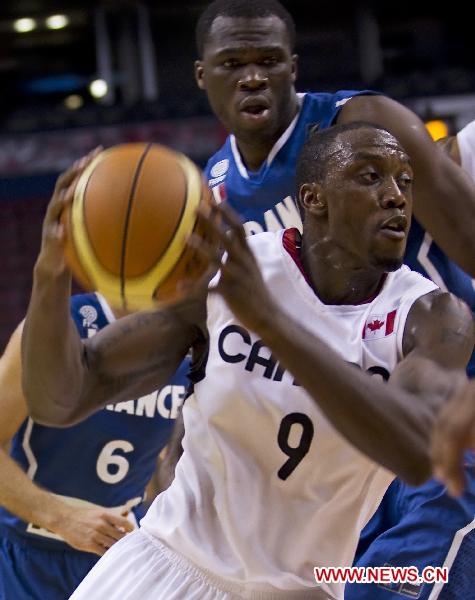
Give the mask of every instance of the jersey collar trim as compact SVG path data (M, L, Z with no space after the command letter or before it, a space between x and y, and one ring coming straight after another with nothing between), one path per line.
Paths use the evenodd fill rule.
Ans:
M116 318L111 308L104 297L98 292L95 292L96 297L109 323L115 322Z
M299 118L305 95L304 93L297 93L298 110L294 118L290 124L273 146L267 158L266 165L270 166L275 157L288 140L293 132ZM230 140L231 150L237 167L240 174L244 179L250 179L249 174L242 160L241 154L240 154L234 134L230 134Z
M316 296L316 293L310 280L310 279L305 271L300 255L301 245L301 234L297 228L291 228L285 230L282 237L282 244L284 248L291 257L303 276L307 283L314 292ZM388 275L386 272L382 277L378 287L374 294L367 298L355 304L347 306L358 306L372 303L377 297L381 291L386 281Z

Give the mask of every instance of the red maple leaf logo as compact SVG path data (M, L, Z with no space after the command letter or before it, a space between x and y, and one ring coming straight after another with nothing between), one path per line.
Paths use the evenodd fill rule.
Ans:
M384 325L384 321L380 321L377 319L376 319L372 322L367 324L368 329L372 332L373 332L379 329Z

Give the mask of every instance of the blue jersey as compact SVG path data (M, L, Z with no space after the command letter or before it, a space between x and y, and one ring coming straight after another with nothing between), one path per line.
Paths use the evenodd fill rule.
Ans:
M299 95L301 107L298 115L276 143L265 162L257 172L249 172L243 163L233 135L228 136L223 146L208 162L205 172L216 201L227 201L240 215L248 235L266 231L295 227L301 228L301 218L296 204L295 175L297 158L310 128L317 127L321 129L328 127L334 123L341 107L351 97L360 94L370 94L371 92L338 91L334 94L322 93L310 93ZM405 262L410 268L433 280L441 289L450 291L467 302L475 312L475 291L472 279L456 265L448 259L417 222L413 221L408 241ZM475 376L475 352L468 368L469 375Z
M474 314L475 312L475 281L453 262L449 260L432 238L415 219L413 219L408 239L405 257L405 263L413 270L417 271L432 280L444 291L448 291L462 299L468 304ZM475 377L475 350L470 360L467 370L469 377Z
M131 510L137 520L143 517L145 488L155 470L159 453L168 442L179 409L184 399L187 382L188 361L184 361L168 385L144 397L110 405L78 424L67 428L53 428L35 424L30 418L26 419L12 441L11 456L38 485L56 494L66 497L68 502L79 505L85 501L108 507L119 507L123 510ZM81 337L90 337L114 319L109 307L98 294L86 294L71 297L71 313ZM2 533L11 539L26 540L29 545L47 549L60 549L68 547L56 535L33 524L27 523L0 507L0 526Z
M295 199L295 175L297 158L310 128L326 128L333 124L340 109L349 98L355 95L368 92L340 91L334 94L324 93L310 93L298 95L301 106L298 114L274 146L267 159L257 172L248 171L242 161L234 136L230 135L222 147L208 162L205 172L217 202L225 200L239 213L243 221L248 235L262 232L294 227L301 229L301 220Z

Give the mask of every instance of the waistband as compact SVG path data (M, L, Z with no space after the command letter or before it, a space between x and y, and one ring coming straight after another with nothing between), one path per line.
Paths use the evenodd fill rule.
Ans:
M175 552L161 540L149 533L141 526L135 535L142 535L147 538L164 558L172 565L181 571L208 583L209 585L222 591L236 596L236 600L240 599L246 600L335 600L335 598L318 587L310 588L307 590L278 590L274 588L271 590L260 590L254 589L250 586L224 579L208 571L197 566L182 555Z

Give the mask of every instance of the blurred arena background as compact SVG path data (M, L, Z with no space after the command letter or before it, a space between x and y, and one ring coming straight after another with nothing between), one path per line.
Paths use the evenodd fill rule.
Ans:
M0 10L0 351L19 320L24 316L30 292L31 272L39 246L41 220L57 174L99 143L107 146L128 141L157 141L183 151L202 166L223 141L226 134L211 115L204 94L196 88L193 75L194 47L194 25L207 0L142 1L124 0L2 0ZM475 117L475 41L472 22L461 2L444 3L400 1L396 3L283 0L297 22L297 50L301 60L297 90L334 91L338 89L369 88L380 90L411 107L426 121L436 120L436 135L454 133Z

